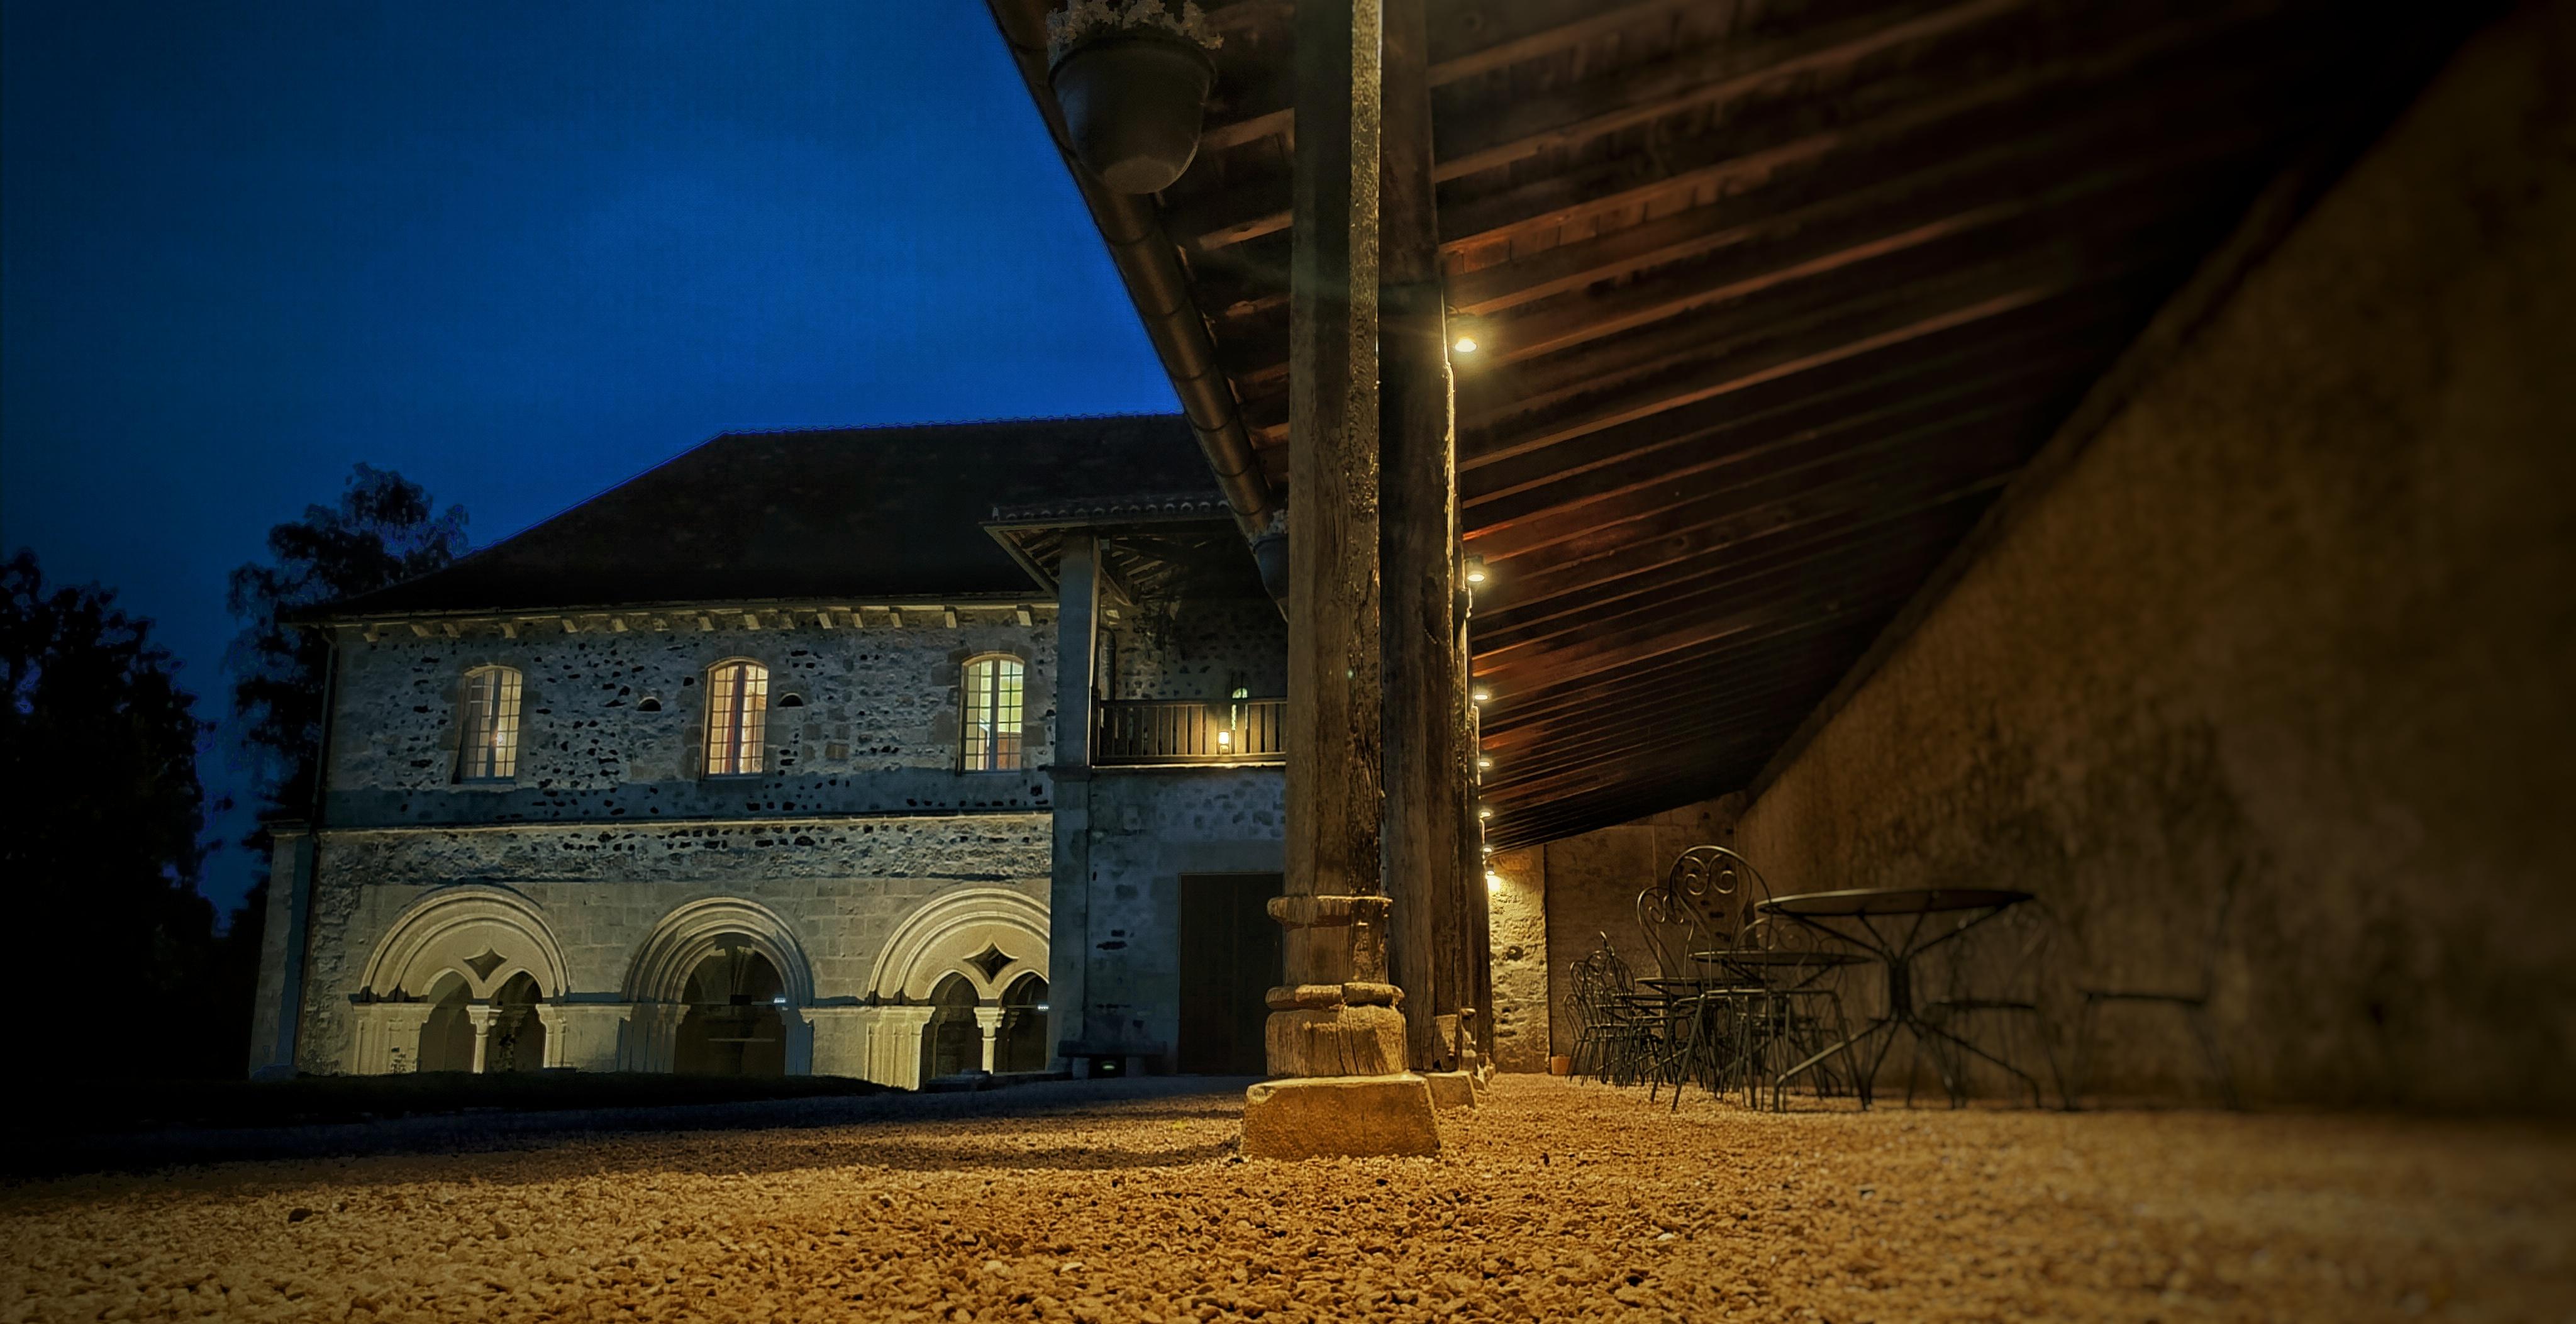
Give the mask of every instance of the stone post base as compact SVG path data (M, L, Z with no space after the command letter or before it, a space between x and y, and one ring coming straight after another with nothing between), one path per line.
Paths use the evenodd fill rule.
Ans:
M1431 1155L1439 1150L1439 1136L1430 1088L1420 1075L1397 1075L1294 1078L1256 1084L1248 1089L1244 1114L1242 1153L1250 1158L1297 1159L1320 1157Z
M1475 1092L1472 1073L1463 1071L1424 1073L1423 1077L1429 1087L1435 1106L1441 1110L1476 1106Z

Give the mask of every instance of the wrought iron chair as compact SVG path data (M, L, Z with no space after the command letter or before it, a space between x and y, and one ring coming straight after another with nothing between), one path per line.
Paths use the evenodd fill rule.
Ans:
M1579 1079L1586 1077L1624 1084L1636 1077L1653 1027L1639 1012L1632 974L1604 934L1601 946L1578 960L1569 972L1576 1031L1570 1074Z
M1769 1081L1773 1109L1784 1107L1787 1084L1781 1073L1788 1065L1813 1059L1850 1035L1841 995L1844 973L1861 963L1853 954L1826 947L1815 932L1803 925L1760 915L1743 931L1738 946L1737 967L1759 979L1759 992L1750 1002L1739 1046L1742 1059L1737 1072L1745 1082L1749 1104L1759 1107L1761 1085ZM1847 1083L1857 1092L1858 1066L1846 1049L1839 1066L1828 1056L1809 1069L1819 1097L1836 1096Z
M1925 1043L1953 1108L1964 1105L1971 1092L1979 1061L1997 1067L2029 1088L2033 1107L2044 1106L2039 1078L2028 1066L2028 1044L2036 1044L2062 1105L2074 1107L2067 1073L2060 1068L2056 1041L2067 999L2061 986L2060 925L2042 902L2032 899L2000 913L1940 952L1935 995L1917 1004L1924 1021L1936 1031ZM1913 1082L1909 1073L1908 1104Z
M2229 871L2205 936L2195 983L2183 988L2155 989L2078 987L2081 1002L2071 1098L2082 1094L2089 1083L2100 1011L2110 1005L2170 1006L2180 1010L2200 1049L2226 1107L2236 1111L2244 1107L2229 1062L2209 1022L2208 1009L2215 982L2217 964L2227 933L2242 874L2242 865Z
M1724 915L1740 958L1720 962L1748 986L1731 1073L1742 1076L1749 1105L1759 1107L1761 1086L1768 1075L1775 1109L1783 1104L1786 1083L1776 1073L1786 1063L1774 1060L1785 1049L1796 1049L1786 1061L1799 1061L1846 1037L1840 987L1844 971L1858 960L1824 947L1813 932L1795 923L1775 922L1758 908L1773 895L1766 879L1748 858L1724 846L1702 845L1682 852L1673 869L1676 886ZM1839 1084L1829 1063L1812 1068L1819 1095L1831 1095ZM1857 1066L1847 1058L1843 1066L1857 1078Z
M1641 892L1637 905L1640 928L1661 969L1668 1000L1660 1075L1673 1083L1677 1108L1683 1081L1696 1080L1711 1094L1723 1094L1733 1087L1733 1073L1750 1059L1746 1049L1752 1007L1769 992L1763 982L1725 964L1722 958L1739 944L1761 881L1743 858L1721 846L1694 846L1681 853L1660 883Z

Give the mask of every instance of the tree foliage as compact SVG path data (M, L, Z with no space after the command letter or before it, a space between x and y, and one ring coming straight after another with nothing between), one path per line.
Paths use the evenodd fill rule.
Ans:
M321 738L327 639L318 631L296 629L288 619L297 610L384 587L441 568L464 552L466 513L460 505L437 512L426 489L394 472L360 464L354 468L336 505L309 505L301 520L272 526L267 539L270 562L243 564L229 577L228 608L246 627L229 648L226 663L234 678L232 702L263 813L301 813L312 801L315 754Z
M12 828L0 837L0 866L20 909L21 960L34 965L18 988L31 1001L27 1031L57 1030L28 1051L49 1070L125 1074L197 1070L202 993L213 959L213 909L195 889L203 856L204 805L196 758L201 737L211 728L193 712L194 697L175 683L175 658L150 639L150 623L117 610L113 593L91 585L47 589L35 554L22 549L0 571L0 660L5 660L8 702L0 712L0 773L10 788Z

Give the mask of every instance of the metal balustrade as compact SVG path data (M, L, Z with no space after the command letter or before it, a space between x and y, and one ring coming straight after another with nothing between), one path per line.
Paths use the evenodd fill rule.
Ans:
M1098 704L1092 762L1100 766L1183 765L1279 762L1284 758L1284 698L1200 701L1111 701Z

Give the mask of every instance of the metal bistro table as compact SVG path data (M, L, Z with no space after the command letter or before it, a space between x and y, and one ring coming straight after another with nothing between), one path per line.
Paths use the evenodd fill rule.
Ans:
M1900 1028L1934 1051L1936 1067L1941 1062L1935 1041L1952 1045L1993 1063L2037 1089L2037 1082L2023 1070L1917 1015L1912 972L1913 961L2012 907L2034 899L2033 893L2007 889L1962 887L1857 889L1800 894L1761 901L1757 911L1789 919L1868 953L1887 968L1887 1010L1841 1042L1820 1051L1780 1073L1782 1083L1840 1053L1857 1054L1873 1037L1880 1041L1865 1070L1854 1068L1862 1107L1871 1105L1873 1081Z

